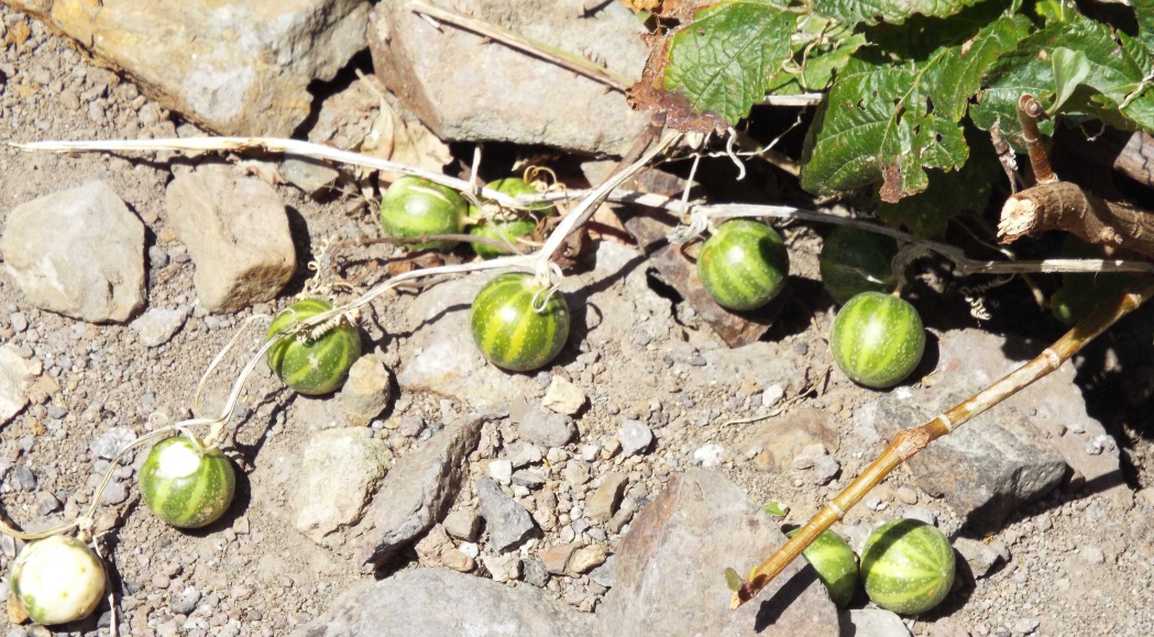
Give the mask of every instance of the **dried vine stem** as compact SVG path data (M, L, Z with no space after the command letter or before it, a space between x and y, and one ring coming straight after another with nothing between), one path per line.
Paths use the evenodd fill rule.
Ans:
M605 85L620 92L626 92L631 82L607 69L580 56L529 38L484 21L466 16L421 2L412 2L408 7L413 12L473 33L500 43L574 72Z
M766 217L851 226L867 231L890 236L903 242L923 244L929 249L953 262L962 274L994 274L1040 272L1154 272L1154 264L1143 261L1115 259L1050 259L1038 261L995 261L970 259L957 247L920 239L914 236L876 223L793 206L740 204L701 205L682 201L678 198L615 187L604 199L614 202L662 209L685 216L694 210L709 217ZM418 176L464 192L474 190L475 184L438 173L349 151L344 151L318 144L291 139L236 137L207 137L140 140L48 141L10 144L20 150L64 153L77 152L202 152L206 151L235 152L257 151L286 154ZM595 190L574 190L513 197L490 189L480 189L483 196L509 208L528 209L537 204L568 201L587 196Z
M839 520L894 469L922 450L934 440L948 434L972 418L982 413L1052 372L1117 321L1154 296L1154 286L1123 294L1114 304L1098 308L1097 312L1082 321L1036 357L969 398L920 426L899 432L884 452L869 465L844 489L816 514L790 539L770 557L752 570L749 576L733 594L730 607L736 608L753 598L794 560L822 533Z
M1072 233L1090 243L1133 252L1154 258L1154 213L1124 202L1105 200L1087 192L1077 184L1059 180L1052 170L1047 151L1042 144L1036 121L1046 114L1040 103L1031 95L1025 94L1019 99L1018 110L1029 157L1037 184L1010 196L1003 207L998 228L998 238L1003 243L1010 243L1023 236L1050 230L1062 230Z

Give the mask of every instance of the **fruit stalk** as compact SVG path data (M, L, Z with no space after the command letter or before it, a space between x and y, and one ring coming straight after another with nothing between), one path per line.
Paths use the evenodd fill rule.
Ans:
M969 398L921 425L899 432L884 451L844 489L816 514L770 557L752 570L749 577L732 596L731 607L736 608L753 598L794 560L823 532L840 519L898 466L923 449L936 439L946 435L972 418L982 413L1055 370L1113 324L1154 296L1154 285L1138 291L1124 292L1114 304L1105 304L1070 330L1036 357Z

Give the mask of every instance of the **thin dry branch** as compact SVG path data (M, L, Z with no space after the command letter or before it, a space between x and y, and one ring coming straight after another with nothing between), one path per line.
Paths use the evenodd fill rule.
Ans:
M481 20L465 16L420 2L410 3L411 11L477 34L553 64L562 67L603 84L622 93L626 92L632 82L580 56L529 38Z
M1089 193L1075 183L1059 181L1035 186L1010 196L1003 207L998 228L998 239L1003 243L1010 243L1023 236L1051 230L1062 230L1073 234L1090 243L1128 251L1154 258L1154 213L1124 202L1105 200Z
M844 489L814 516L776 552L753 570L732 597L731 607L736 608L753 598L807 548L822 533L839 520L894 469L926 447L934 440L948 434L972 418L984 412L1053 371L1117 321L1154 296L1154 286L1140 291L1123 294L1114 305L1101 307L1096 313L1085 319L1033 359L966 400L920 426L899 432L884 452L868 466Z
M740 204L702 205L684 202L680 198L615 188L605 198L611 202L663 209L684 217L693 212L716 218L747 217L767 217L852 226L867 231L887 235L903 242L920 244L953 262L961 274L995 274L1037 272L1154 272L1154 265L1143 261L1079 259L1051 259L1040 261L995 261L970 259L957 247L920 239L912 235L878 224L849 217L789 206ZM241 153L251 151L280 153L417 176L467 193L475 189L468 181L374 157L299 140L271 138L227 137L208 137L141 140L69 141L46 141L11 145L22 150L60 153L83 152L197 152L212 151ZM483 196L508 208L529 209L538 204L578 200L590 194L593 190L568 190L513 197L491 189L480 189Z

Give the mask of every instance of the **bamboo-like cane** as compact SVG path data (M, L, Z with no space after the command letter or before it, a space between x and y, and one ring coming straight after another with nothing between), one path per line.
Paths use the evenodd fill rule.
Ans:
M948 434L967 421L982 413L1055 370L1117 321L1154 296L1154 285L1136 292L1125 292L1115 304L1103 306L1079 323L1036 357L972 396L922 425L899 432L884 452L772 555L754 569L732 596L731 607L736 608L753 598L809 546L822 533L839 520L894 469L926 447L932 441Z

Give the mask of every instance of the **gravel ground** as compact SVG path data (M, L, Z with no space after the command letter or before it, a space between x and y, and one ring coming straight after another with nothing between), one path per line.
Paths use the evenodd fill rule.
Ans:
M833 314L827 304L801 294L787 312L790 327L774 328L761 361L732 363L750 369L746 380L709 376L699 354L719 347L683 303L669 304L657 319L673 331L646 336L624 324L620 341L592 344L552 371L580 386L591 402L577 417L578 439L545 454L543 484L513 478L510 492L539 518L552 492L557 523L518 550L523 558L576 537L614 548L629 520L574 529L591 504L597 480L612 470L628 474L624 508L644 506L673 472L695 464L718 468L760 501L785 502L791 509L788 522L801 523L866 464L877 448L861 440L851 427L855 411L877 396L852 385L834 370L824 338ZM149 349L130 326L85 324L28 306L8 276L0 276L0 339L41 360L47 379L29 407L0 431L0 464L7 473L0 490L6 515L30 528L69 517L86 504L105 462L90 449L115 426L138 434L187 414L201 371L249 315L273 312L301 287L303 273L277 301L232 314L210 315L195 307L192 262L164 220L164 189L173 174L167 157L139 160L99 154L72 156L22 153L0 148L0 221L20 203L97 178L107 181L147 226L148 308L194 308L187 322L166 344ZM184 533L163 525L138 505L131 463L119 470L96 525L111 545L121 633L135 635L284 635L322 612L335 595L364 577L354 554L355 534L339 535L324 548L291 529L292 467L285 464L311 435L299 404L261 366L244 392L236 460L245 471L239 503L225 520L202 532ZM1139 487L1154 483L1154 450L1139 421L1125 423L1134 494L1119 501L1069 485L1014 513L1009 523L980 540L1010 556L978 580L965 579L940 611L907 624L915 635L1154 635L1154 497ZM163 137L199 133L140 95L136 87L90 62L71 44L6 9L0 12L0 105L0 140ZM802 409L817 410L833 437L827 446L835 465L793 466L769 472L757 465L759 422L732 422L770 413L783 418ZM374 232L373 216L357 197L341 195L322 204L290 187L279 185L302 247ZM469 409L458 399L405 392L375 430L397 458ZM962 524L950 507L913 486L908 470L901 469L841 526L848 535L902 512L934 516L943 530L956 531ZM410 338L384 338L412 328L412 294L381 299L365 329L394 370L416 353ZM558 598L585 611L596 607L607 582L597 572L538 581L523 571L510 586L543 585ZM470 478L500 474L516 434L509 420L486 425L479 449L470 456ZM816 282L820 237L804 227L788 232L795 278ZM632 455L619 431L626 420L638 421L656 440ZM236 354L214 377L207 404L217 404L244 358ZM381 275L373 264L358 264L344 273L360 285ZM110 634L107 607L99 619L74 634ZM527 397L543 397L553 376L542 372ZM470 485L454 508L467 511L477 502ZM497 577L501 563L482 560L481 575ZM0 556L5 569L17 547L5 540ZM614 294L629 299L629 281L619 281ZM583 475L570 458L582 458L592 479ZM781 374L783 384L759 376L762 372ZM647 288L654 308L664 298ZM30 25L27 40L10 36ZM479 552L494 556L482 540Z

